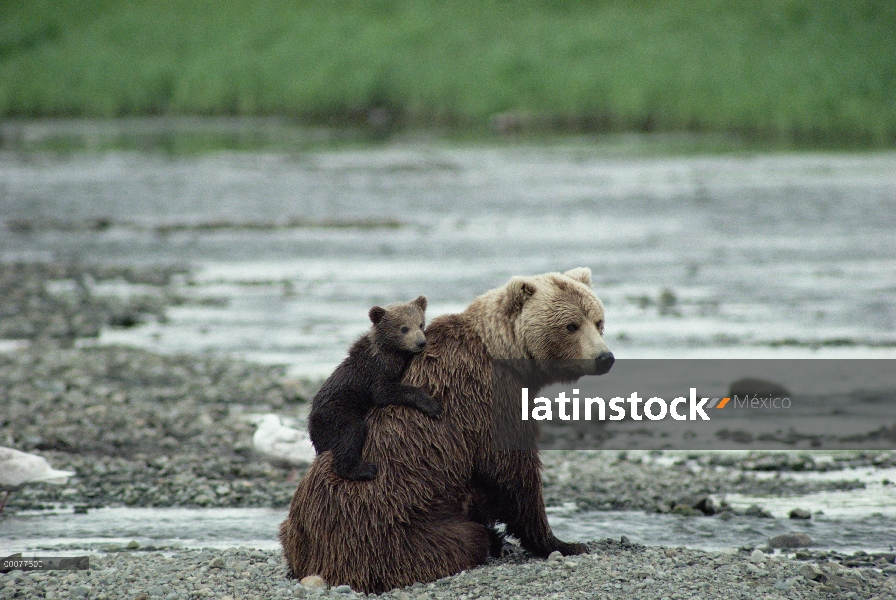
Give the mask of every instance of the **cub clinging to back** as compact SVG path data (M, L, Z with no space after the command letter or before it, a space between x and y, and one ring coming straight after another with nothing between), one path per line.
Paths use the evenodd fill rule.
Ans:
M365 417L373 406L402 405L413 407L434 418L441 413L441 403L419 388L400 383L406 369L414 355L422 351L426 344L424 332L424 315L427 304L426 296L420 296L411 302L372 307L368 314L373 324L370 330L350 347L348 356L325 382L314 398L309 419L309 435L318 454L332 449L336 475L351 480L368 480L374 478L377 472L376 466L361 460L367 433Z

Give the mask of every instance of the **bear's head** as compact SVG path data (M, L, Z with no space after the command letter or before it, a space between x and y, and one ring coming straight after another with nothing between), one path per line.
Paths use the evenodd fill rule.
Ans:
M613 356L603 338L604 324L604 310L600 301L591 289L591 271L587 268L577 268L563 273L550 273L526 277L514 277L505 286L490 291L476 299L468 309L477 332L483 340L490 355L496 359L580 360L599 360L611 365Z
M414 353L422 351L426 345L426 339L424 334L427 299L424 295L409 302L391 304L385 307L375 306L370 309L368 314L372 323L371 338L379 348L404 351Z

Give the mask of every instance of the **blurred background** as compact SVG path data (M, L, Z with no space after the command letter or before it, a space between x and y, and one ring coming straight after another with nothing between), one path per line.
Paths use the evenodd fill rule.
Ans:
M891 147L896 139L896 6L889 1L759 0L636 1L632 0L473 1L385 0L319 2L274 0L223 4L209 0L148 2L30 0L4 2L0 14L0 114L6 117L120 117L157 115L278 116L306 124L364 124L385 129L407 126L441 127L454 132L492 127L499 130L623 132L705 132L731 134L764 143L788 143L862 147Z
M892 356L896 345L896 40L896 4L886 1L769 0L765 1L484 1L372 0L360 2L31 1L0 5L0 256L3 290L0 334L9 348L40 340L69 345L124 343L164 352L215 353L286 365L296 375L323 376L341 359L349 342L364 330L369 305L429 295L429 316L462 309L473 297L515 275L590 266L607 309L607 337L618 356Z

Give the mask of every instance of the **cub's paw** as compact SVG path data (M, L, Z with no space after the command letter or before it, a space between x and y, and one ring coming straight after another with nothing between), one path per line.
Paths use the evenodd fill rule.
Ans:
M442 403L438 400L427 394L421 393L417 400L417 404L421 411L428 416L434 418L439 416L442 412Z

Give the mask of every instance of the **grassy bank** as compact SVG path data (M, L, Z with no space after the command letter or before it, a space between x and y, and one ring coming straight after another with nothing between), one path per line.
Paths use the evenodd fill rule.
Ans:
M235 3L210 0L32 1L0 3L0 116L110 116L160 114L286 115L310 122L379 122L389 124L610 131L696 131L731 132L761 139L842 145L894 146L896 141L896 5L891 1L782 0L607 0L603 1L385 0L348 1L262 0Z

